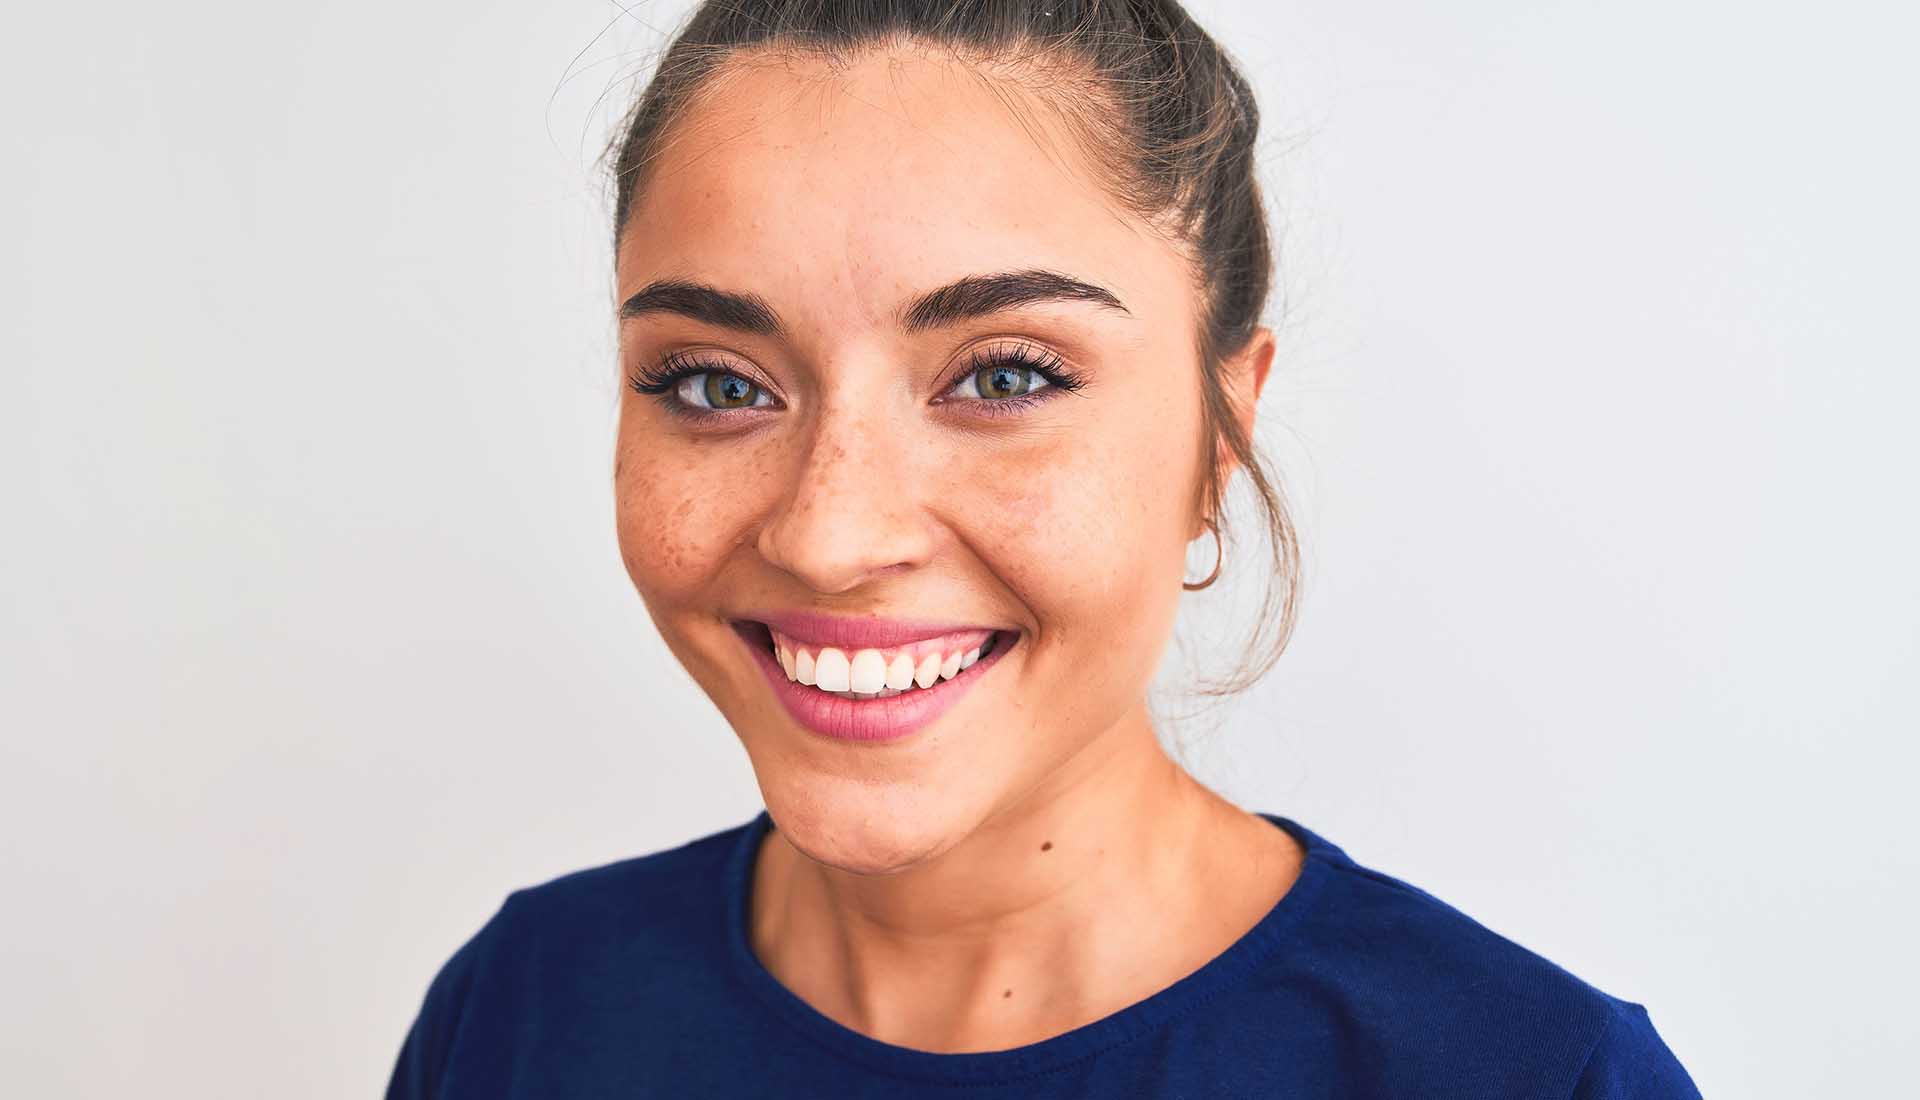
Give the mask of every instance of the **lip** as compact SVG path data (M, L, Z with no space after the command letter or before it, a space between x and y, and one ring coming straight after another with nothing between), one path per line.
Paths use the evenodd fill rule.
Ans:
M1018 631L996 630L992 650L950 679L885 698L853 699L833 695L788 679L773 654L766 620L738 620L731 624L789 716L810 731L836 740L866 743L888 743L902 740L935 721L961 700L1021 637ZM812 618L827 622L881 624L927 633L859 634L860 641L842 641L843 645L877 648L935 637L966 627L901 623L896 620L852 620L813 616L780 616L780 621L814 633L815 629L803 621ZM866 639L880 636L896 639L877 643Z
M835 616L809 612L767 610L746 613L741 620L767 625L792 639L815 645L847 649L896 647L966 631L992 629L1011 634L1015 632L983 624L951 623L866 617Z

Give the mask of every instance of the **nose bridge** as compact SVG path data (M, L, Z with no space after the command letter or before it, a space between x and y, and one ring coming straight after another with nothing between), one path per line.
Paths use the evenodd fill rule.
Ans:
M893 408L897 401L880 386L822 387L804 430L784 499L759 532L761 555L820 592L840 593L891 567L924 560L930 543L920 490L921 479L911 468L911 421Z

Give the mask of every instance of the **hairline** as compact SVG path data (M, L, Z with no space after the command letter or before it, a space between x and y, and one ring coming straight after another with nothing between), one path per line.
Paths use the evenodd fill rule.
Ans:
M1199 255L1197 230L1186 225L1190 202L1185 195L1153 206L1128 200L1126 189L1140 174L1131 157L1101 153L1103 143L1124 151L1129 144L1116 129L1103 133L1099 118L1123 115L1122 105L1092 63L1071 45L1048 50L1038 38L1024 40L1033 47L1006 57L1007 51L898 30L852 42L792 38L729 46L701 47L698 53L718 56L686 86L684 98L669 106L669 116L654 136L653 146L625 183L626 215L615 231L615 265L640 194L653 182L659 164L702 105L725 93L725 85L751 70L777 66L822 84L871 54L908 50L929 58L954 59L967 74L999 98L995 80L1018 87L1031 102L1049 113L1092 173L1064 163L1017 117L1012 118L1052 160L1103 196L1103 203L1126 223L1172 247L1191 271L1203 318L1209 313L1206 275ZM1086 108L1076 111L1071 98L1045 82L1065 75L1070 89L1082 90ZM825 74L803 74L795 61L824 62ZM1110 174L1119 183L1105 186L1097 177Z

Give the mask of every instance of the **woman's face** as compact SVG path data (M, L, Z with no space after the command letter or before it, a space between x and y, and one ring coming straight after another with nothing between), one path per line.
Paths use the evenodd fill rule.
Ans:
M733 62L671 131L661 159L635 203L617 260L622 368L660 392L624 388L615 476L620 544L628 571L667 644L720 709L747 749L769 810L789 842L822 862L866 873L901 869L939 853L1145 726L1145 691L1173 626L1187 542L1201 531L1194 504L1203 452L1193 269L1172 244L1114 206L1074 138L1037 99L936 54L891 51L834 69L810 60ZM856 700L790 680L774 647L785 648L800 678L871 688L881 667L901 694ZM947 682L938 672L991 632L992 649Z

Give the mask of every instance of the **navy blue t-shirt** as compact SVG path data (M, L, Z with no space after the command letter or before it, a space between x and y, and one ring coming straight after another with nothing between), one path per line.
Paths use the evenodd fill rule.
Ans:
M748 823L663 852L573 874L511 895L497 914L440 971L400 1052L388 1100L801 1097L1106 1098L1419 1098L1423 1100L1666 1100L1700 1095L1638 1004L1613 998L1413 886L1355 863L1339 848L1287 818L1262 815L1300 840L1306 856L1296 882L1261 922L1208 964L1150 997L1095 1022L1031 1045L995 1052L940 1054L880 1042L831 1020L782 986L750 951L746 922L754 856L771 823L764 811Z

